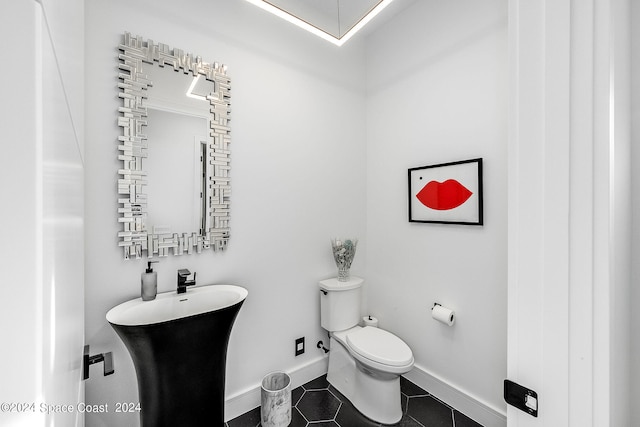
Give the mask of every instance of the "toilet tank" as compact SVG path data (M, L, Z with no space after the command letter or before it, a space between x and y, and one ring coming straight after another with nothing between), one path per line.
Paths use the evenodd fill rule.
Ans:
M321 326L328 331L342 331L358 325L360 320L361 294L363 279L352 276L347 282L340 282L335 278L324 280L319 282L320 291L321 313Z

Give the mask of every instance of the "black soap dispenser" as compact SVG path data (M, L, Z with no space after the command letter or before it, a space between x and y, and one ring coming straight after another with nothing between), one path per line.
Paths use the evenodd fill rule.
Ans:
M149 301L155 299L157 294L157 272L153 271L151 264L159 261L148 261L148 266L144 273L141 274L141 297L143 301Z

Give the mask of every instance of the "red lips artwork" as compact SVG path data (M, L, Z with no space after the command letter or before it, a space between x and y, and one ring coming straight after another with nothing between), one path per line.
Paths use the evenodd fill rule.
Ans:
M441 183L437 181L431 181L424 186L416 195L417 199L424 205L429 208L436 210L449 210L457 208L466 202L473 193L455 179L450 179Z

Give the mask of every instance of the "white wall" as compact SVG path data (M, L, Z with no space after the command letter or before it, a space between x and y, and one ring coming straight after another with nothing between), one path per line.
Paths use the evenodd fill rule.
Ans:
M328 238L341 233L363 239L351 271L363 274L365 255L365 122L363 50L357 39L339 49L271 16L244 1L115 1L87 0L86 7L87 142L86 173L86 337L94 351L114 351L116 374L105 378L96 378L86 385L87 402L106 403L137 401L137 387L130 357L104 317L109 308L139 295L144 261L125 261L117 244L117 138L121 130L116 126L118 101L117 76L117 46L124 30L193 52L208 60L227 64L232 81L232 205L231 238L228 251L162 259L157 266L159 292L175 290L177 268L187 268L198 273L198 284L231 282L245 286L250 293L235 323L230 341L227 369L227 396L233 396L257 385L264 374L277 369L289 370L324 357L314 342L327 336L320 328L317 281L336 274ZM136 425L138 416L109 413L87 416L88 426ZM306 335L307 353L294 359L294 338Z
M410 345L416 358L416 366L504 414L505 406L502 396L502 382L506 375L506 332L507 224L506 191L507 118L507 47L506 2L462 0L443 2L429 0L417 2L367 39L367 279L369 308L384 327L396 333ZM407 168L466 159L484 158L484 207L485 225L481 227L411 223L407 221ZM449 328L431 319L430 309L435 301L452 308L458 313L456 324Z
M502 384L506 369L506 2L485 2L481 7L472 2L416 2L365 40L355 38L339 49L276 19L244 2L209 2L190 0L198 14L184 4L91 0L86 3L86 61L88 84L86 201L87 238L86 339L99 351L114 350L117 374L87 384L87 401L99 403L137 400L135 374L126 350L103 318L108 308L138 295L143 261L124 261L117 244L116 199L116 141L119 131L115 122L117 107L116 54L121 32L126 31L192 51L207 59L227 63L232 80L233 142L232 238L227 253L163 259L157 267L160 292L175 289L175 270L184 267L198 272L198 283L236 282L249 288L249 297L240 313L231 337L227 375L227 397L254 387L263 375L273 369L289 370L322 357L312 343L326 337L318 322L317 280L336 274L327 239L338 234L357 236L361 240L352 273L365 275L370 311L380 318L382 325L405 339L415 352L417 366L503 413ZM406 170L410 167L483 156L485 169L485 227L408 224L406 208ZM436 301L455 308L459 315L457 325L449 329L429 319L430 307ZM293 358L293 338L307 336L307 354ZM90 425L113 425L113 413L88 417ZM136 423L136 416L121 418L117 422Z

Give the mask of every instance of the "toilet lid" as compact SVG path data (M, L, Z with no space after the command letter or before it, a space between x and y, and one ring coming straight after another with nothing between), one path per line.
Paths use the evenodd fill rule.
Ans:
M412 352L406 343L396 336L389 332L378 328L366 326L355 331L347 335L347 342L350 348L357 353L362 356L373 361L390 366L404 366L410 364L413 360Z

